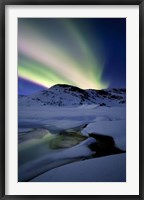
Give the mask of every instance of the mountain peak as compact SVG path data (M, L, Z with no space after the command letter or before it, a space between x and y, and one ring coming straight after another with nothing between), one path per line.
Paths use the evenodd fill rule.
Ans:
M66 88L71 87L76 87L71 85L65 84L56 84L54 85L48 89L60 87Z
M74 86L66 84L57 84L49 88L50 90L57 89L61 89L59 88L64 89L68 89L68 90L81 92L84 91L84 90L76 86Z
M30 96L20 100L19 103L26 104L30 106L35 105L42 105L47 106L45 105L62 106L69 106L76 105L74 106L83 105L88 105L92 104L107 105L109 106L114 105L118 105L125 104L126 97L125 94L125 90L119 89L118 89L96 90L92 89L85 90L75 86L64 84L57 84L53 86L46 90L42 90L42 91Z

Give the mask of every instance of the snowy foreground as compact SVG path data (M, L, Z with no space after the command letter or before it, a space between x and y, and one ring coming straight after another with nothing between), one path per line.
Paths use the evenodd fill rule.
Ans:
M53 182L80 182L78 181L85 182L125 182L126 180L126 155L124 154L116 154L118 155L113 155L105 157L97 158L83 161L77 162L60 167L52 170L43 174L32 180L32 182L39 182L43 181L48 182L46 181Z
M126 181L126 152L125 154L126 146L126 106L124 105L114 106L110 107L91 104L92 105L70 106L61 107L51 106L35 106L27 107L23 105L19 106L19 181L51 182L64 182L62 181L71 182L73 181L78 182L122 182Z

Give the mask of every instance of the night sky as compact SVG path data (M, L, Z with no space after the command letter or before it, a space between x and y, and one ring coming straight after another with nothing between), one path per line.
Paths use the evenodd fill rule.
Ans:
M122 18L73 18L69 19L63 18L19 18L18 23L18 94L31 94L45 88L48 88L56 84L68 84L77 86L84 89L95 89L118 88L126 88L126 20Z

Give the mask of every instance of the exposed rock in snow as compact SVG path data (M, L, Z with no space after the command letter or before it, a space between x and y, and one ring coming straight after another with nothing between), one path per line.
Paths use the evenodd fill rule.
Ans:
M99 104L101 106L115 106L125 104L126 100L126 90L124 89L117 89L97 90L92 89L84 90L74 86L62 84L57 84L46 90L43 90L32 95L26 96L19 96L19 105L31 106L36 105L40 105L44 106L48 105L59 106L67 106L76 105L74 106L81 105L90 105L95 104L95 105Z

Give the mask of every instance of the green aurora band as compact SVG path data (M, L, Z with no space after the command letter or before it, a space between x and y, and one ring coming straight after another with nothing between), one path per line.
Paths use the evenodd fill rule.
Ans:
M59 20L59 24L61 28L61 31L58 31L55 24L47 26L47 28L42 28L35 24L29 24L27 18L27 21L19 19L18 40L18 50L19 54L18 59L18 73L19 77L26 79L43 86L48 88L56 84L68 84L77 86L86 89L90 88L97 89L103 89L108 87L109 83L102 80L102 76L104 68L104 62L96 55L96 52L93 53L92 48L90 48L90 45L72 21L68 19L63 19ZM50 21L47 19L47 23Z

